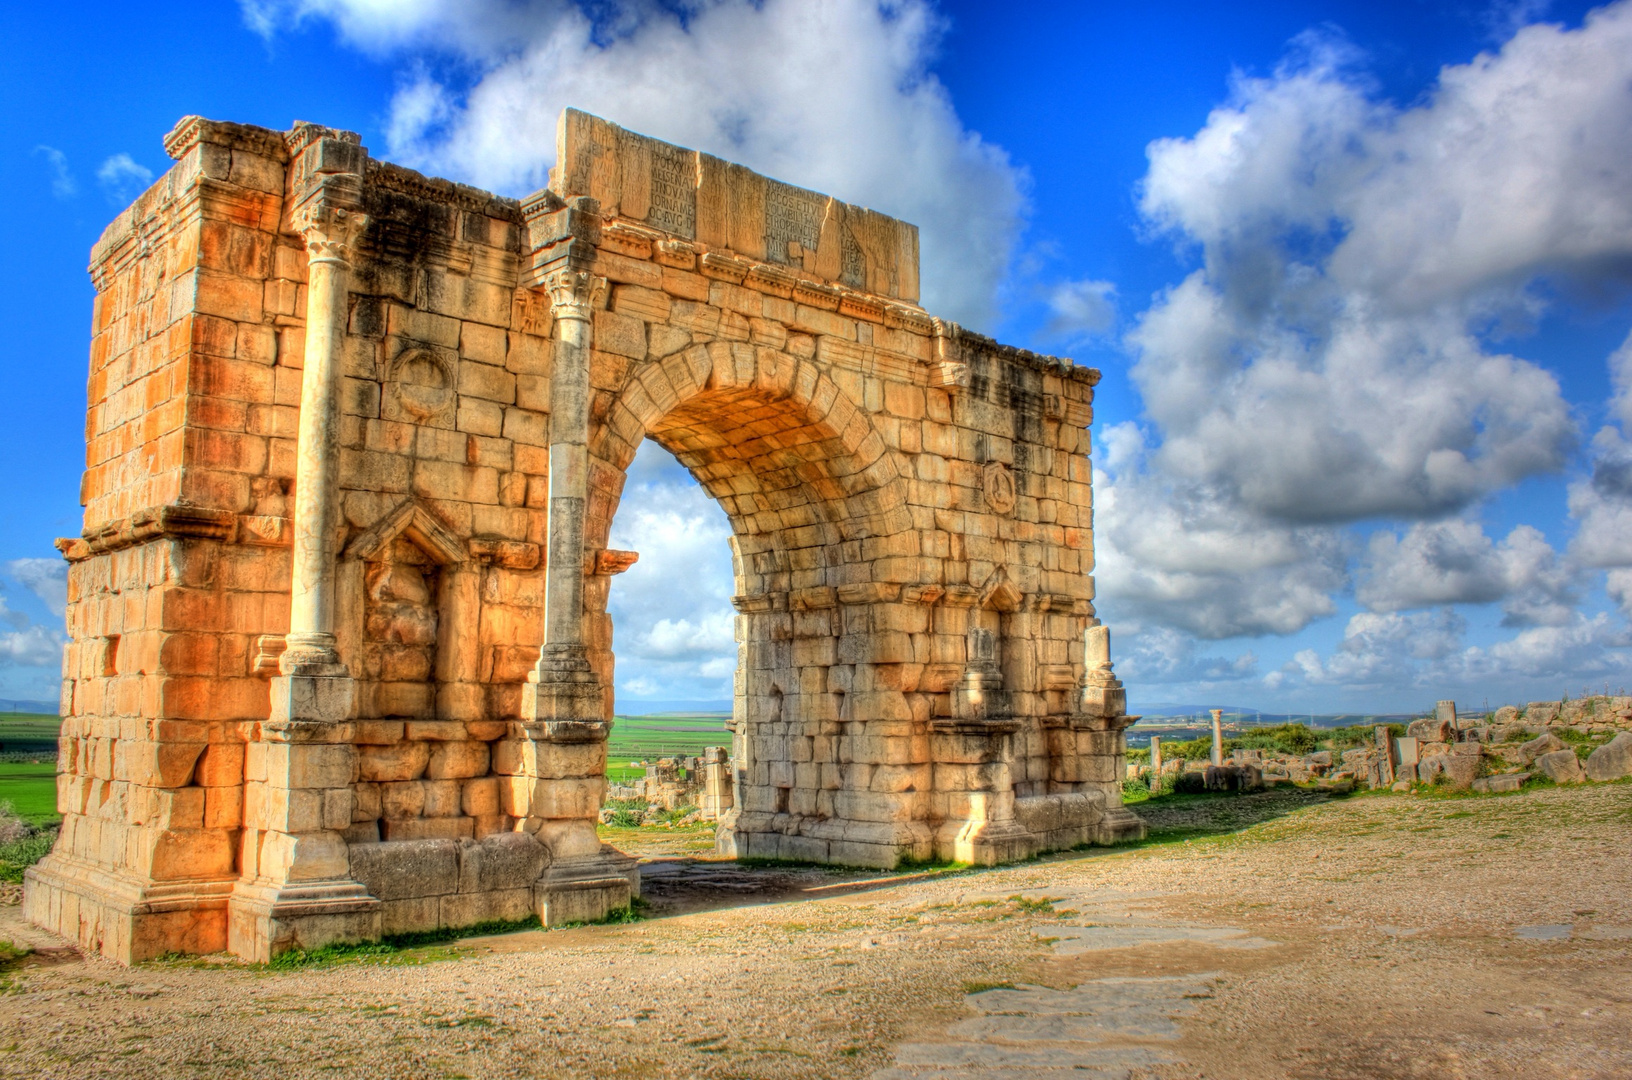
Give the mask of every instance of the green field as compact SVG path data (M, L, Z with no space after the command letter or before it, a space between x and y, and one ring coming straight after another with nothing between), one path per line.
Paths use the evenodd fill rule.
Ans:
M666 714L632 717L619 716L614 721L608 743L608 776L615 782L626 782L643 774L643 768L629 765L631 761L654 760L662 757L698 755L708 746L731 746L731 733L724 727L729 716L722 714Z
M0 751L8 760L0 760L0 802L9 802L16 814L36 824L56 823L59 816L56 811L56 744L61 722L57 716L6 712L0 714ZM16 760L23 755L37 760Z
M10 802L14 811L21 817L37 824L54 823L59 817L56 810L55 760L41 764L0 762L0 802Z
M608 746L608 776L615 782L627 782L642 775L645 769L629 762L700 754L707 746L731 746L731 733L726 729L727 713L707 714L665 714L615 718ZM0 801L10 800L19 815L36 822L55 821L55 744L61 720L56 717L0 712L0 747L20 742L31 751L38 750L43 760L40 764L0 761Z
M56 744L61 724L60 717L39 714L0 712L0 748L11 749L9 744L22 743L30 749L36 744Z

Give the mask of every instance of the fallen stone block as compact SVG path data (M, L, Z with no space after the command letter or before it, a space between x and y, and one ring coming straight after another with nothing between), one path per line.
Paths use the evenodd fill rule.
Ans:
M1540 756L1554 752L1563 748L1564 744L1557 736L1550 732L1545 733L1520 745L1520 758L1527 764L1536 761Z
M1606 744L1595 749L1587 760L1584 771L1588 779L1599 782L1616 780L1632 775L1632 733L1623 732Z
M1531 775L1529 772L1502 774L1480 778L1474 781L1471 786L1473 791L1481 793L1497 793L1517 791Z
M1445 743L1453 740L1453 725L1448 720L1433 718L1426 718L1411 722L1407 729L1407 737L1417 738L1420 742Z
M1537 757L1534 763L1537 769L1556 783L1579 783L1587 778L1577 755L1573 749L1561 749Z

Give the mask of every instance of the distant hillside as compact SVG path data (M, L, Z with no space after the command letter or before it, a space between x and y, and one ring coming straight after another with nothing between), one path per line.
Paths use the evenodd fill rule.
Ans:
M619 696L615 703L615 714L623 716L645 716L675 714L729 714L732 710L732 703L729 699L701 700L666 699L635 700Z
M0 699L0 712L14 712L57 716L59 711L59 704L54 701L50 701L19 699Z
M1158 704L1153 706L1136 707L1130 704L1129 713L1141 716L1140 726L1147 727L1170 725L1183 726L1210 725L1210 708L1222 708L1224 724L1238 726L1278 725L1288 723L1302 723L1315 728L1332 728L1368 723L1402 723L1417 718L1417 713L1359 713L1327 714L1264 712L1236 706L1197 706L1177 704Z

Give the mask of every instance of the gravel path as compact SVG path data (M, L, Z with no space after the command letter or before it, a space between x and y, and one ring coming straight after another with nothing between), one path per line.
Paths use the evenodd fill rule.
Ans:
M1269 819L1226 836L1113 852L1086 852L993 871L896 877L807 869L754 869L679 857L651 866L655 918L637 924L506 935L323 968L279 972L211 959L125 968L63 950L10 966L0 998L0 1076L57 1077L607 1077L1213 1077L1459 1077L1624 1078L1632 1073L1632 784L1471 799L1376 796L1329 802L1256 795L1230 801L1228 814ZM1148 812L1168 829L1220 811L1202 803ZM0 907L0 938L51 943Z

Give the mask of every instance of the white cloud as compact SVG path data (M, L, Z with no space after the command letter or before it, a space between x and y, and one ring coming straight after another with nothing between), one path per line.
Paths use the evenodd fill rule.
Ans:
M1341 643L1325 658L1313 649L1302 650L1263 681L1269 689L1325 688L1374 698L1387 695L1397 698L1404 690L1420 690L1433 697L1478 695L1493 702L1520 702L1541 691L1573 693L1602 679L1623 686L1632 668L1626 649L1632 642L1626 630L1601 613L1589 618L1577 612L1561 625L1530 627L1488 646L1466 646L1467 621L1452 609L1410 613L1358 613L1349 620ZM1546 685L1547 680L1559 680L1556 687Z
M1042 331L1047 338L1069 342L1104 334L1114 326L1117 316L1115 297L1116 287L1113 282L1097 280L1062 282L1050 291L1047 302L1052 316Z
M736 659L732 598L734 583L729 544L730 526L723 512L668 453L650 441L642 443L630 470L621 505L614 519L610 547L640 552L639 562L614 580L608 608L613 618L618 687L622 694L638 698L695 699L729 698Z
M1150 469L1143 437L1135 425L1127 423L1110 428L1101 440L1103 467L1095 470L1096 576L1102 617L1115 626L1127 621L1172 625L1204 638L1293 633L1337 609L1331 595L1345 584L1346 546L1337 531L1326 527L1286 527L1245 512L1211 490Z
M7 563L7 572L42 601L52 613L60 618L64 615L67 601L67 565L61 558L18 558Z
M928 70L942 27L927 0L762 0L703 0L675 9L655 3L628 2L593 6L594 20L569 2L457 4L442 0L393 5L376 0L297 0L291 3L250 2L244 7L251 26L270 27L315 16L332 20L347 40L372 52L459 58L452 74L421 62L394 99L388 130L393 160L502 191L520 194L543 186L553 159L556 117L565 105L583 108L631 129L737 161L768 175L856 202L920 225L924 304L937 314L979 326L992 321L995 290L1007 267L1022 213L1024 176L1003 151L963 127L943 86Z
M1478 523L1464 518L1414 525L1401 536L1388 529L1373 534L1357 580L1356 598L1374 611L1392 611L1446 604L1504 602L1507 625L1565 625L1573 620L1578 601L1574 571L1561 560L1540 531L1528 525L1516 526L1500 544L1494 543Z
M129 203L150 184L153 178L152 170L138 163L127 153L120 152L107 158L98 168L97 178L109 200L117 204Z
M77 181L69 168L66 155L58 149L45 145L35 147L34 153L45 159L51 171L51 188L53 196L61 201L72 198L78 191Z
M1138 627L1122 626L1116 639L1118 673L1126 683L1136 685L1148 699L1152 687L1182 687L1187 690L1209 687L1224 683L1237 683L1254 677L1257 672L1257 658L1250 650L1232 657L1204 654L1194 637L1167 626Z
M1211 635L1294 632L1335 610L1334 594L1346 585L1353 524L1381 517L1429 522L1378 535L1360 565L1359 599L1382 612L1440 603L1504 603L1508 625L1575 626L1574 571L1534 529L1517 529L1498 545L1457 515L1525 478L1562 470L1576 447L1577 429L1555 376L1532 361L1489 347L1492 331L1525 329L1562 288L1622 294L1632 260L1632 101L1632 5L1621 3L1593 13L1579 30L1528 25L1496 51L1444 70L1430 92L1407 108L1377 98L1354 49L1328 35L1305 35L1270 77L1236 76L1231 96L1193 136L1154 141L1139 204L1153 232L1200 256L1201 267L1157 298L1128 336L1148 423L1143 432L1107 435L1097 515L1101 590L1107 610ZM1601 456L1596 485L1571 497L1632 526L1632 513L1603 496L1621 460L1632 497L1632 450L1621 457ZM1416 615L1404 623L1360 623L1338 662L1353 672L1376 665L1370 641L1391 626L1426 632ZM1632 356L1617 362L1620 409L1632 416ZM1632 566L1632 541L1615 541L1598 564ZM1136 448L1118 461L1119 442Z
M62 663L63 638L42 626L30 624L17 631L0 633L0 667L42 667L54 669Z
M33 623L25 613L11 610L0 592L0 624L11 629L0 632L0 669L47 669L42 671L18 673L26 680L28 693L37 694L54 682L61 663L65 636L57 629ZM10 685L16 680L9 675L0 681Z

